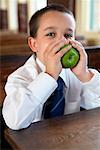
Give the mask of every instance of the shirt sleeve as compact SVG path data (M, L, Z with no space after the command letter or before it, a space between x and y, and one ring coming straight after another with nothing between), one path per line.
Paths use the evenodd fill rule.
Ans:
M90 109L98 107L100 107L100 74L97 70L93 69L90 69L90 70L94 75L92 79L88 82L84 83L82 83L83 88L82 95L81 107L85 108L86 109Z
M7 83L6 87L6 91L7 95L4 101L3 108L3 116L8 127L14 130L18 130L19 129L28 127L32 122L35 122L41 120L41 117L43 105L48 98L56 88L57 87L57 83L56 80L46 73L42 72L37 76L37 77L26 86L25 83L26 81L20 77L17 78L16 83L12 76L10 78Z

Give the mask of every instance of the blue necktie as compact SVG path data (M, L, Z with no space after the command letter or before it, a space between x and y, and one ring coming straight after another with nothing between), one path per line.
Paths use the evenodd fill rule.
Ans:
M52 118L58 116L62 116L64 114L65 100L63 92L64 87L64 83L62 78L60 76L57 81L58 85L58 86L54 92L45 103L43 109L43 111L44 119L48 118Z

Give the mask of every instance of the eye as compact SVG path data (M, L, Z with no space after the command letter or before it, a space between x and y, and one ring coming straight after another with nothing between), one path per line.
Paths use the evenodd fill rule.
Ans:
M70 34L66 34L63 36L67 39L72 37L72 35Z
M54 38L55 37L55 33L53 32L49 32L51 33L46 34L46 36L49 36Z

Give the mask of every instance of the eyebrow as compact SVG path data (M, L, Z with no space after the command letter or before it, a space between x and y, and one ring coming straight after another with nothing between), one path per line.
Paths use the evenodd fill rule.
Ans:
M73 32L73 30L71 28L67 28L67 30Z
M48 27L44 29L44 31L54 29L56 29L56 27Z
M44 29L44 31L49 30L56 29L56 27L48 27ZM72 32L74 31L70 28L66 28L65 31L68 31Z

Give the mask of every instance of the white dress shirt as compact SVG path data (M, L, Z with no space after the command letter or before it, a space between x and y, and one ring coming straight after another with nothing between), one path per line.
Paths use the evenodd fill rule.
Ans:
M46 101L49 97L54 91L57 87L57 83L55 79L46 73L45 72L45 67L37 58L36 61L34 55L33 54L26 62L23 66L19 68L9 76L5 87L6 93L7 95L4 101L3 108L3 116L6 123L9 128L16 130L28 127L31 123L42 120L43 119L42 112L43 106ZM70 69L62 69L62 71L60 74L65 83L65 105L64 114L67 114L76 112L80 111L80 106L81 106L86 109L91 109L96 107L100 107L100 73L94 69L90 69L94 74L93 78L88 82L84 83L83 83L77 79L77 78Z

